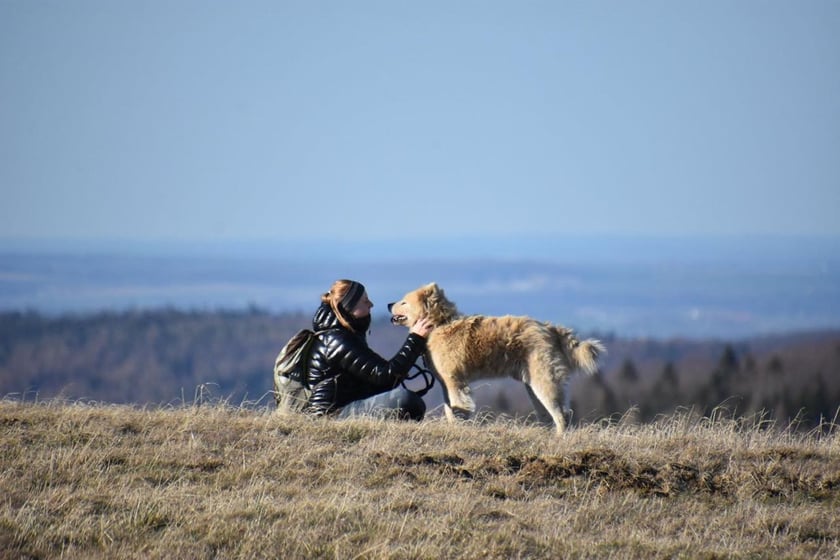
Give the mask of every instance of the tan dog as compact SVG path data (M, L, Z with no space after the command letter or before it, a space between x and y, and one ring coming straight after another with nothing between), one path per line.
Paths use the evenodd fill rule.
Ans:
M437 284L431 283L405 295L400 301L388 304L392 323L410 327L422 316L428 316L436 326L428 338L427 363L443 386L446 417L452 421L456 417L469 418L476 408L470 393L469 382L481 378L511 377L524 383L541 421L554 424L558 433L562 433L566 426L565 389L568 378L573 371L580 370L590 374L597 370L597 356L606 351L598 340L579 341L569 329L525 317L461 316L454 303L448 300Z

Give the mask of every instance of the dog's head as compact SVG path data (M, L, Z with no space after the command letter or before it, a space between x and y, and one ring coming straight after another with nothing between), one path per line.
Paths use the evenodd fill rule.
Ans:
M442 289L435 283L430 283L406 294L401 300L388 304L388 310L392 313L391 322L396 325L411 327L422 317L429 317L434 326L440 326L450 321L458 315L456 305L447 299Z

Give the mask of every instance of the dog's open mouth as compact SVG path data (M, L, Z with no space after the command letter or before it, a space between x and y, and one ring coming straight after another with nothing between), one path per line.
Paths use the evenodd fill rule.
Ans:
M403 325L407 320L407 316L403 315L392 315L391 319L391 323L397 325Z

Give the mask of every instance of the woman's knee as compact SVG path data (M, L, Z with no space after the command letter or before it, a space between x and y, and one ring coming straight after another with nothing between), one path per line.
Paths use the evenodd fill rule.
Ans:
M403 388L398 396L398 405L400 410L406 419L417 420L422 420L426 411L426 405L422 398L414 392Z

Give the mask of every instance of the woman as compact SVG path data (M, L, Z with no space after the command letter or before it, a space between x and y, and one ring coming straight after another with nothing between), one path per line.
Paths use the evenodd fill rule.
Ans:
M426 350L426 338L432 330L432 325L425 317L412 328L404 344L391 360L384 359L368 346L366 335L371 323L370 311L373 306L362 283L344 279L336 281L328 292L322 295L321 304L313 319L313 329L318 333L311 350L307 379L311 392L305 412L317 415L333 415L341 418L355 415L394 416L404 419L421 420L425 413L425 403L418 395L400 386L416 360Z

